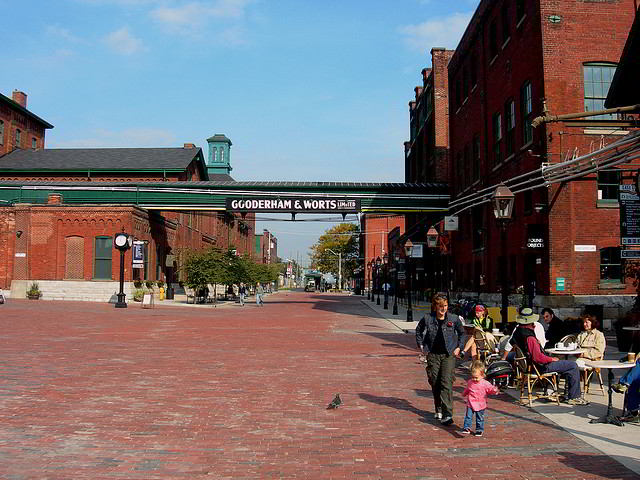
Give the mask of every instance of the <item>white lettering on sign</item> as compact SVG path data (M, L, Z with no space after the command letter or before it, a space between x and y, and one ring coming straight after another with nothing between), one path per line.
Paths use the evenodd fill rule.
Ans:
M26 257L26 253L18 252L16 254L15 252L15 257L23 258Z
M540 238L529 238L527 242L527 247L530 248L543 248L544 246L544 239Z
M597 251L596 245L574 245L574 251L577 252L593 252Z

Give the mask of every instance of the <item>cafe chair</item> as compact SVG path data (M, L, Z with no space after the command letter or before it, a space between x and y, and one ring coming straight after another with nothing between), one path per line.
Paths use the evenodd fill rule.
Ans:
M515 356L514 362L520 374L520 402L524 404L525 392L525 385L526 387L529 407L532 407L532 400L544 398L551 400L555 400L558 405L560 404L558 390L558 377L557 372L541 373L536 366L536 365L529 361L522 351L518 346L514 346ZM551 387L554 392L550 394L546 393L547 387ZM541 389L541 393L535 393L536 386Z
M478 328L474 328L474 341L476 346L476 350L478 359L486 363L490 355L494 353L496 342L495 338L493 335Z
M580 367L580 371L581 377L584 381L582 390L584 395L589 393L590 380L593 375L596 374L598 378L601 391L602 395L605 396L605 391L601 374L600 368L590 367L587 365ZM600 358L596 359L596 361L600 361L604 359L602 355Z

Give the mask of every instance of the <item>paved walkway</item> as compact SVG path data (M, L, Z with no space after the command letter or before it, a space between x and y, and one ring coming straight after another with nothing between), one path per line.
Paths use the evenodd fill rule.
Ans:
M640 426L634 425L627 425L623 427L604 424L590 424L589 420L601 417L607 411L608 396L602 394L596 379L592 378L589 394L584 397L592 404L586 407L572 407L562 404L561 406L543 401L537 401L533 403L533 410L552 421L559 427L572 434L632 469L640 476ZM426 310L424 305L419 306L418 310L414 312L414 322L406 322L406 310L403 305L399 305L398 315L392 315L392 303L389 301L389 309L385 310L382 300L380 306L362 297L362 302L383 318L390 322L394 327L408 334L413 338L418 320L424 315ZM615 337L612 333L607 339L606 359L619 359L624 355L617 350L615 343ZM623 396L613 393L613 406L617 414L621 413ZM513 397L519 399L519 391L515 389L510 389L506 392ZM607 387L606 370L602 374L606 391ZM616 378L621 374L617 371Z
M190 308L157 304L155 309L115 309L113 305L67 302L13 300L0 307L0 479L187 479L223 478L404 479L495 478L632 479L638 475L535 411L519 406L505 393L490 401L485 438L465 437L433 420L433 401L415 352L414 339L374 313L359 297L329 294L281 293L267 297L266 307ZM462 377L455 384L455 414L460 428ZM344 404L334 411L325 408L336 393L340 393Z

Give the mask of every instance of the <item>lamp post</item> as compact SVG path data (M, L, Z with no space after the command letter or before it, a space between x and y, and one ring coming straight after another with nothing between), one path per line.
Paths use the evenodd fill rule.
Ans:
M398 295L398 271L399 257L398 253L394 253L394 300L392 314L394 315L398 315L397 297Z
M504 330L508 322L508 304L509 298L507 274L506 268L507 246L507 231L506 227L508 222L512 217L514 202L514 195L508 187L501 183L496 189L492 197L492 203L495 216L499 224L501 231L501 248L502 260L500 264L501 290L502 295L501 302L501 326Z
M132 245L133 237L123 232L115 235L114 240L114 247L120 251L120 275L119 292L117 295L117 301L114 308L127 308L127 304L125 300L126 296L124 292L124 263L125 253Z
M383 281L384 299L383 309L387 310L388 308L388 291L389 287L387 281L388 257L389 258L387 253L386 252L383 256L383 269L384 277Z
M412 275L410 266L411 264L410 260L412 256L413 243L408 238L404 246L405 250L405 254L407 259L407 268L408 290L407 314L406 321L408 322L413 322L412 301Z
M433 283L429 286L437 290L438 281L437 283L437 267L435 264L434 254L434 250L437 246L439 233L434 227L430 227L428 230L426 235L427 239L427 246L430 250L429 255L431 261L430 264L431 273L430 277Z
M367 263L368 279L366 287L367 289L367 300L371 300L372 291L371 293L372 275L372 261L368 262Z
M376 259L376 270L377 290L377 299L376 304L380 306L380 278L381 262L381 258L378 256Z

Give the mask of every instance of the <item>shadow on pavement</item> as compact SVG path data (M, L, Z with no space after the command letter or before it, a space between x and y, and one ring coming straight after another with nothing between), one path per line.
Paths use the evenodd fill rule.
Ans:
M596 455L580 454L569 452L558 452L559 461L571 468L592 475L594 471L598 471L598 476L611 479L634 478L638 478L636 474L625 468L621 463L619 469L613 468L611 457L604 455ZM636 464L640 463L636 459L628 457L614 456L616 460L624 459L628 463Z

